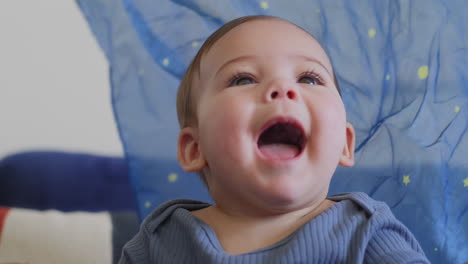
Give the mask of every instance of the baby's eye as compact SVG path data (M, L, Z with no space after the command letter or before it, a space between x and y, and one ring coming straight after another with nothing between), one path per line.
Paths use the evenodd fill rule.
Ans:
M319 85L323 84L321 77L317 74L309 72L302 74L298 80L298 83L303 83L313 85Z
M237 75L233 77L229 84L229 87L234 86L239 86L251 84L256 82L252 76L245 74L240 74L242 75Z

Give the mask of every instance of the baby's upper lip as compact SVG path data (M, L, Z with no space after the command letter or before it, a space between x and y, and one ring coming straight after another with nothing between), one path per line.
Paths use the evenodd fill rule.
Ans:
M274 125L280 123L288 123L293 125L297 127L305 134L304 131L304 129L301 123L296 118L287 116L276 116L278 117L274 117L267 121L261 128L257 136L257 137L261 135L265 130Z

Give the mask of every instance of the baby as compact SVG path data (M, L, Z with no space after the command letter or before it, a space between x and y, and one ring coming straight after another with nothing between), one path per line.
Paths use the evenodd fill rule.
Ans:
M188 200L171 201L161 206L145 219L138 234L124 248L120 263L429 263L420 246L408 229L399 222L384 203L375 201L362 193L350 193L327 197L330 182L337 165L352 166L354 162L355 133L351 124L346 121L346 114L332 65L326 53L316 39L299 27L280 18L268 16L249 16L236 19L224 25L208 38L187 70L178 92L177 107L181 129L178 141L178 159L185 171L199 172L214 201L214 205Z

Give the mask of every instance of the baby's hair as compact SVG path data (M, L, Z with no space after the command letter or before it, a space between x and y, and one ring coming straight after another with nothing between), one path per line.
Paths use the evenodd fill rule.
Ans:
M197 118L195 112L196 112L194 100L195 100L192 90L194 75L198 73L199 75L200 66L202 58L218 40L231 30L239 25L249 21L258 20L278 20L287 22L299 28L313 37L311 34L302 28L288 21L275 16L259 15L254 15L252 16L246 16L235 19L225 24L208 37L195 56L188 68L180 84L177 95L177 102L176 104L179 124L181 128L197 124ZM341 94L335 74L334 75L334 83L341 97Z

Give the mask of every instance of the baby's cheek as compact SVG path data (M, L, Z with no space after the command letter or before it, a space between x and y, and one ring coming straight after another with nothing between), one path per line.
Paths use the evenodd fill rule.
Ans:
M252 141L249 136L250 136L248 124L250 115L245 112L249 110L245 108L238 108L232 105L232 108L228 109L221 115L217 116L217 123L216 128L219 132L215 134L216 146L222 154L225 162L231 162L242 166L246 159L249 159L250 152L248 150L250 145L252 145Z
M203 119L199 121L200 126L200 130L202 134L202 144L211 148L218 149L223 149L227 141L231 140L232 136L230 132L233 130L233 125L230 120L232 119L229 115L229 113L221 109L212 108L212 110L201 115Z
M329 152L333 153L341 150L345 140L346 134L346 114L343 106L336 98L324 97L316 102L311 110L311 120L312 130L311 132L314 150L321 152L319 153Z

